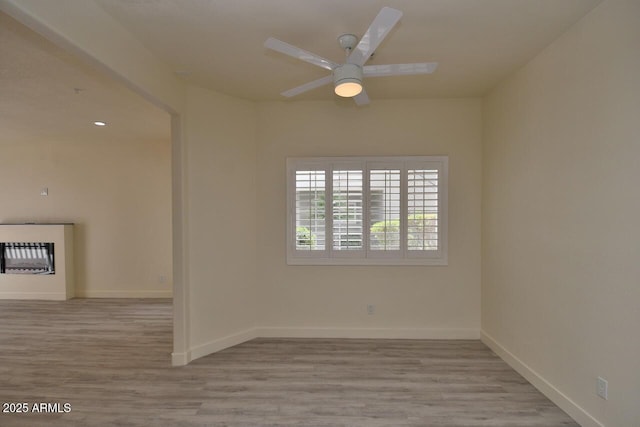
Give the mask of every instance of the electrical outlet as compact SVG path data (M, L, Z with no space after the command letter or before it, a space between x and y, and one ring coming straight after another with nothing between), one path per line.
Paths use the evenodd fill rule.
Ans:
M158 282L161 284L163 284L167 282L167 279L165 275L160 275L158 279Z
M608 399L608 382L604 379L602 377L598 377L597 379L597 383L596 392L598 396L606 400Z
M375 306L372 304L368 304L367 307L367 313L368 315L372 315L375 314Z

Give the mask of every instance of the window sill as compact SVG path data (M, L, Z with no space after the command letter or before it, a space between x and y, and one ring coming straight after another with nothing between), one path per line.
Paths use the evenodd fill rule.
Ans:
M307 265L338 266L447 266L449 261L445 258L416 258L400 259L378 258L311 258L307 257L303 258L288 257L287 261L287 265Z

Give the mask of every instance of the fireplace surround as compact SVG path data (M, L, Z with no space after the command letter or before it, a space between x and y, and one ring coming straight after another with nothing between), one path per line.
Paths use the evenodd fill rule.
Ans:
M67 223L37 223L35 224L0 224L0 299L40 299L63 300L74 297L73 230L73 224Z

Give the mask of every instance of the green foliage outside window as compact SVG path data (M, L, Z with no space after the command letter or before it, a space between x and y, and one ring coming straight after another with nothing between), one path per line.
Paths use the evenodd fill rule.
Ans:
M433 241L437 240L437 214L413 214L408 216L407 232L407 240L409 249L418 248L434 247ZM378 221L371 226L370 231L371 247L375 249L384 249L399 248L400 224L399 220Z
M400 234L399 231L400 225L398 220L387 220L385 221L380 221L373 224L370 229L371 248L376 249L399 249L400 244L399 239Z
M314 246L315 244L316 237L307 227L301 226L296 226L296 240L298 246Z

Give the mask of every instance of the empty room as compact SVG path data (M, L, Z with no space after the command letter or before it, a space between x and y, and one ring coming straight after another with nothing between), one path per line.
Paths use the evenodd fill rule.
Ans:
M358 0L342 1L296 0L0 0L0 376L1 426L640 426L640 227L640 167L640 2L636 0Z

